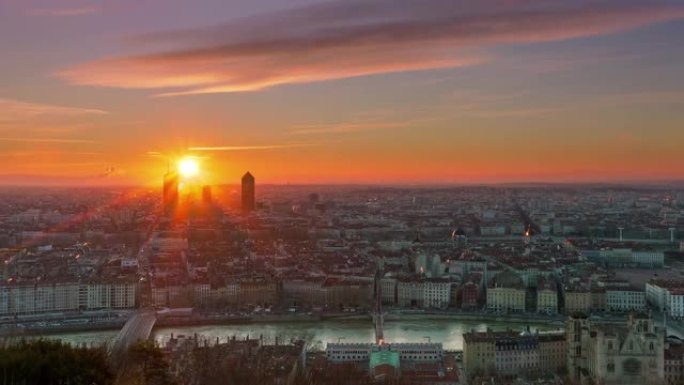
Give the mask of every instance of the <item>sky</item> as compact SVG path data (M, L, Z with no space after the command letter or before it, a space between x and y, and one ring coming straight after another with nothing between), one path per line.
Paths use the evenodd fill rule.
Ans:
M243 172L250 171L259 183L457 184L510 182L651 181L684 179L684 0L476 0L230 0L2 0L0 6L0 184L159 185L168 165L187 155L198 159L206 183L238 183Z

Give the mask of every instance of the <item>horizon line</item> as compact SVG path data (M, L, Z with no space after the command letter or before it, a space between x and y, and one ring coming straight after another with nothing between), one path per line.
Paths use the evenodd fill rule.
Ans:
M522 187L537 186L604 186L611 187L622 186L626 187L645 186L655 187L671 184L684 184L684 178L677 178L673 179L633 179L605 181L582 180L570 181L546 181L532 180L510 181L445 182L426 181L388 182L296 182L292 183L266 182L257 184L262 186L277 187L340 186L361 187L437 188L460 187L501 187L518 186ZM157 188L156 185L129 183L98 184L94 183L82 184L72 183L47 183L43 182L31 183L5 183L0 180L0 188L39 188L43 187L54 188L70 188L74 189L83 188ZM239 186L240 182L233 183L223 183L203 184L207 186L221 187L226 186Z

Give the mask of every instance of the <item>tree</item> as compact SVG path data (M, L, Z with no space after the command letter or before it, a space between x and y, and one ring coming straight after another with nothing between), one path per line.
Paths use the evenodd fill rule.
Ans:
M105 350L101 348L75 348L60 341L38 339L40 340L22 340L21 342L0 348L0 384L30 384L61 385L94 385L113 384L113 376L107 363Z
M139 341L130 347L123 358L123 365L119 373L117 380L117 384L133 385L164 385L175 384L176 382L170 372L168 363L161 349L155 345L153 341Z

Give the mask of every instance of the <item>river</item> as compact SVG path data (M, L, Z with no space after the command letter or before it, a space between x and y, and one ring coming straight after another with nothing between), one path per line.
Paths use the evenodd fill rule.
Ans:
M329 320L319 322L283 322L177 327L163 327L153 329L153 338L160 343L164 343L172 336L182 335L191 336L195 334L211 340L219 339L224 340L233 336L237 338L262 338L272 343L277 336L281 341L293 338L307 338L310 348L320 350L325 348L327 342L374 342L374 330L371 322L362 320ZM554 330L563 326L556 324L546 322L527 322L523 323L490 321L484 322L456 320L402 320L385 322L384 335L387 342L442 342L446 350L461 350L463 346L463 333L473 330L484 331L489 327L494 330L505 330L509 328L522 331L528 324L532 330ZM72 344L98 345L109 342L118 334L117 330L106 331L69 333L45 335L46 338L56 338Z

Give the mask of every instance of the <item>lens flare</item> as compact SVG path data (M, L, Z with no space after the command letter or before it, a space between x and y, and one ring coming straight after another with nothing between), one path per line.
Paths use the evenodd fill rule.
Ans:
M181 176L185 178L191 178L199 174L199 166L198 162L195 158L189 157L185 157L178 161L178 171Z

